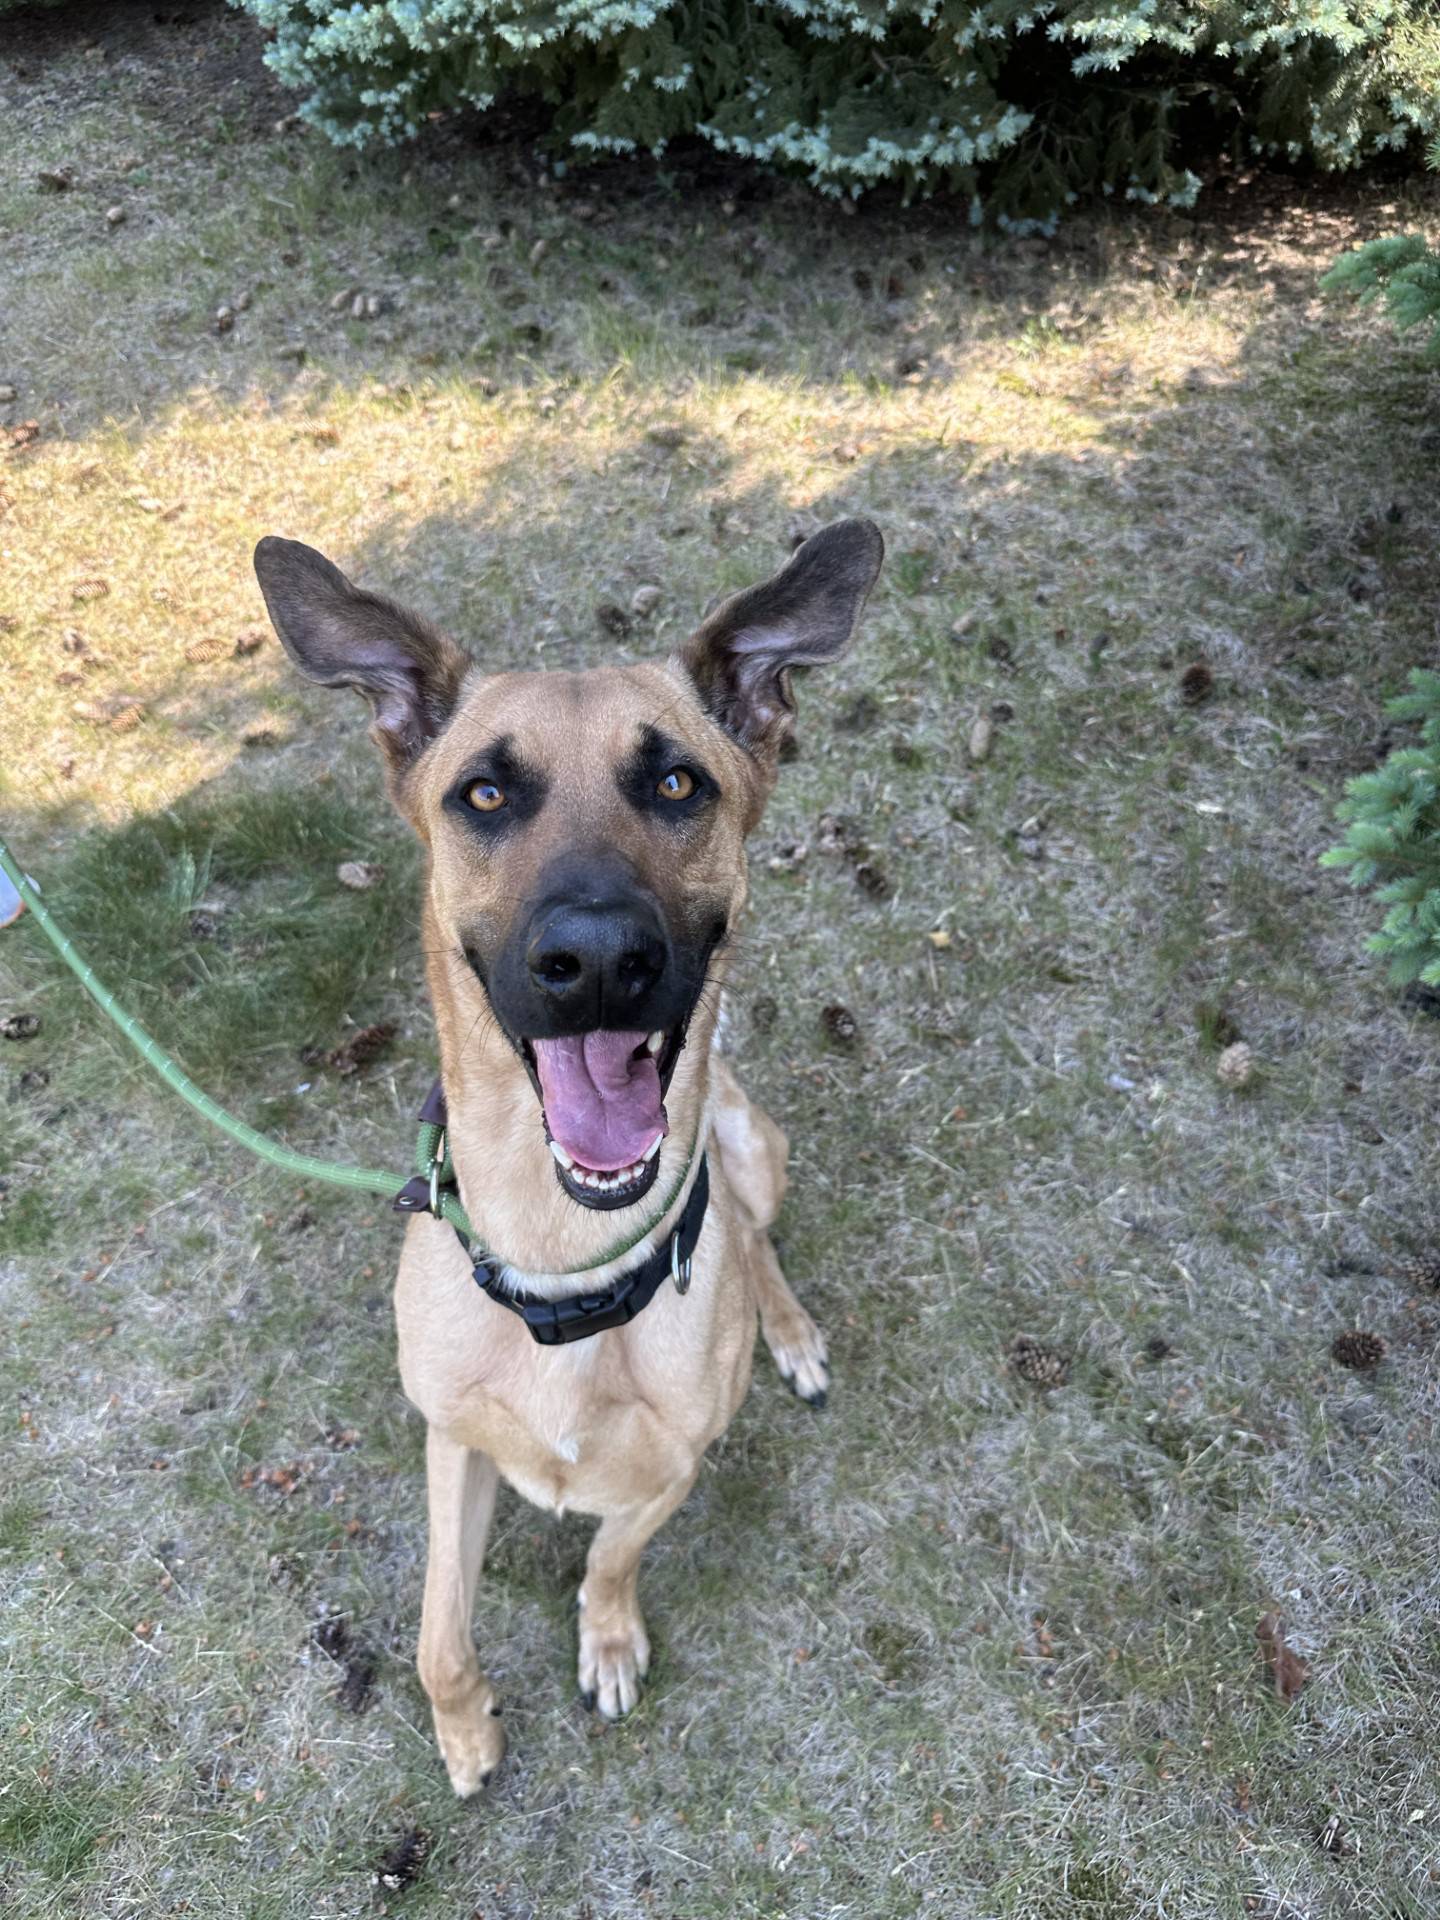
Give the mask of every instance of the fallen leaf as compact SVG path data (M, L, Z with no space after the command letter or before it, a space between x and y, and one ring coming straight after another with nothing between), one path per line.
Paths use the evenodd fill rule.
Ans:
M1355 1844L1342 1828L1339 1814L1331 1814L1316 1834L1317 1845L1323 1850L1336 1855L1346 1856L1355 1853Z
M346 888L357 891L368 890L384 877L385 867L378 863L359 861L344 861L336 867L336 878Z
M1294 1699L1307 1684L1310 1674L1308 1663L1286 1644L1281 1617L1271 1611L1261 1616L1256 1629L1256 1637L1273 1678L1277 1697L1286 1700Z

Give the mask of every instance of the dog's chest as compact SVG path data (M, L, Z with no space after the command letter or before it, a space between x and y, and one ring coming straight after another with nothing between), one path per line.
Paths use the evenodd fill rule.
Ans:
M579 1361L568 1378L561 1377L568 1362L550 1353L542 1387L528 1392L512 1381L497 1390L476 1386L451 1407L446 1425L457 1437L489 1454L506 1480L531 1502L546 1510L601 1513L655 1497L692 1452L691 1445L646 1403L607 1392L602 1360Z
M694 1471L705 1448L727 1422L744 1391L755 1322L749 1296L714 1285L723 1243L703 1244L691 1289L684 1298L668 1291L655 1298L636 1326L558 1348L537 1346L521 1321L478 1294L453 1236L436 1222L416 1219L409 1228L395 1294L401 1369L406 1392L428 1421L468 1446L487 1453L510 1484L542 1509L602 1514L645 1504Z
M503 1477L527 1498L546 1510L601 1513L653 1498L697 1457L709 1434L691 1432L686 1417L651 1380L639 1380L600 1340L544 1350L536 1347L518 1321L511 1325L492 1309L483 1318L483 1338L449 1322L444 1340L436 1338L437 1319L429 1314L411 1316L401 1308L401 1363L407 1391L425 1416L460 1441L491 1456Z

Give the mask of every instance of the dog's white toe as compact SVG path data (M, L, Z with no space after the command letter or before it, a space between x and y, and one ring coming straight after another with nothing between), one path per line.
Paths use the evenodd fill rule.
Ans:
M637 1613L629 1622L613 1621L603 1627L591 1623L582 1612L578 1670L580 1690L587 1704L611 1721L629 1713L638 1702L642 1681L649 1667L650 1649L644 1625Z
M761 1322L764 1337L781 1376L800 1398L816 1408L825 1406L829 1384L828 1356L824 1336L809 1315L797 1304L792 1311L774 1315Z
M459 1798L469 1798L483 1787L505 1754L506 1737L498 1709L482 1707L473 1712L449 1713L434 1709L434 1721L437 1739L454 1792Z

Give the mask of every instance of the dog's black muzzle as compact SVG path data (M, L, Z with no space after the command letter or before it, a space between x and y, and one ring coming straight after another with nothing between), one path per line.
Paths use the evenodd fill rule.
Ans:
M546 1039L601 1030L669 1033L686 1023L703 980L710 949L692 955L677 949L659 902L618 859L606 859L548 873L539 896L516 916L514 926L483 976L501 1026L515 1039Z

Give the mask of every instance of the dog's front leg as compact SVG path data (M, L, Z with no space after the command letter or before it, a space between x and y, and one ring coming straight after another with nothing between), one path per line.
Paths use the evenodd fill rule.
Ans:
M431 1425L427 1432L428 1557L418 1657L419 1676L431 1702L437 1738L455 1792L462 1797L475 1793L504 1755L505 1738L493 1689L480 1668L471 1633L472 1607L496 1498L497 1470L488 1454L466 1447Z
M587 1704L613 1720L630 1711L638 1699L640 1684L649 1666L650 1648L638 1601L638 1570L643 1551L650 1538L681 1504L694 1484L694 1472L649 1502L605 1515L592 1541L580 1593L579 1686Z

